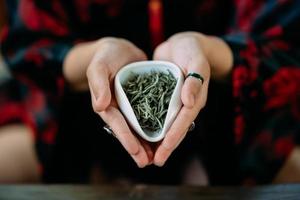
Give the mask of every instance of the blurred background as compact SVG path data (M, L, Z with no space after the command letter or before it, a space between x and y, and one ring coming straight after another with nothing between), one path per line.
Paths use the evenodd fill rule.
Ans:
M3 0L0 0L0 32L1 32L5 22L6 18L5 10L4 8L4 4ZM3 76L7 75L7 71L5 69L3 59L1 53L0 54L0 81Z
M5 13L3 0L0 0L0 28L1 30L5 21Z

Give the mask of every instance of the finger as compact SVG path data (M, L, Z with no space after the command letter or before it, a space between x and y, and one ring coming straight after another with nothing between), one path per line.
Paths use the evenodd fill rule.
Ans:
M94 105L93 103L94 110L99 112L105 110L108 106L111 100L111 96L110 83L115 75L121 67L131 62L147 59L145 53L136 47L130 42L126 40L113 38L107 38L101 40L99 44L99 50L95 53L90 65L87 70L87 76L89 85L93 95L94 101Z
M187 131L192 123L195 119L200 111L205 105L207 97L208 83L209 82L205 82L202 87L200 92L196 99L195 104L193 108L189 108L185 106L182 107L175 120L171 126L164 139L160 145L159 146L155 153L153 161L155 165L159 166L163 166L164 164L171 154L177 147L179 145L186 135Z
M173 62L179 66L182 70L186 76L190 72L196 73L202 76L205 80L209 80L210 68L208 62L204 56L202 51L198 46L194 44L190 44L190 41L182 40L173 44L174 38L171 39L159 45L156 49L154 53L154 59L165 60ZM200 92L202 86L202 82L194 77L188 77L185 82L182 89L181 98L183 104L189 108L191 108L194 106L197 96Z
M185 134L180 134L176 135L180 138L176 139L176 144L173 149L169 149L168 147L164 145L160 145L157 150L154 157L153 162L156 166L162 167L170 156L171 156L172 152L175 150L185 137L187 132L187 130L183 133Z
M193 110L195 109L190 109L186 107L183 107L180 111L177 117L167 133L164 139L161 144L158 148L155 154L154 159L154 164L158 166L163 166L166 161L171 154L174 150L180 143L185 136L187 131L189 127L196 117L197 113Z
M148 165L151 165L153 163L154 153L149 143L148 144L145 140L141 139L140 141L142 145L145 149L146 153L148 157L149 162Z
M100 112L106 109L109 105L111 101L111 94L109 78L108 70L106 65L102 63L101 65L99 62L92 61L92 62L88 68L87 72L87 76L88 82L90 88L93 107L96 112Z
M144 148L139 141L132 133L129 128L124 118L118 109L112 106L111 106L106 109L106 110L99 113L100 117L109 125L122 145L135 161L140 168L145 167L149 162L147 154Z
M185 106L189 108L193 108L197 99L197 98L200 93L202 88L205 81L208 81L208 73L209 67L208 63L204 60L201 60L194 63L190 63L187 67L187 71L186 78L183 86L181 92L181 99L184 105ZM193 76L187 76L190 73L195 73L200 75L204 80L203 82L199 79Z

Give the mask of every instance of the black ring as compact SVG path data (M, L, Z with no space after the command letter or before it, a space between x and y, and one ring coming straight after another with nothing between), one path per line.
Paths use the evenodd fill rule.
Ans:
M193 72L189 72L191 73L187 73L189 74L185 77L187 78L191 76L192 77L196 78L201 81L202 85L204 83L204 79L200 74Z

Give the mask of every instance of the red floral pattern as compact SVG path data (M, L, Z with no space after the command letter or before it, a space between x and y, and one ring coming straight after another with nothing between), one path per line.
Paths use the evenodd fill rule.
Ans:
M1 87L0 94L0 125L17 121L23 122L33 129L39 145L48 150L55 141L56 133L58 128L57 123L56 109L64 92L65 84L62 74L62 64L65 56L70 48L76 43L105 36L125 36L137 43L151 46L151 42L156 45L162 40L164 35L171 35L179 31L200 30L211 32L216 35L224 35L224 39L232 49L234 57L234 66L232 72L232 84L235 116L233 120L234 125L233 130L239 154L240 169L239 174L241 183L265 183L274 176L290 152L300 142L295 139L299 138L300 108L300 57L299 52L300 36L300 1L292 0L269 1L257 0L234 0L225 7L223 1L210 0L192 1L177 0L167 1L161 1L158 7L149 13L149 1L127 0L53 0L49 1L31 0L7 0L10 10L10 22L3 30L1 36L1 50L13 76L12 80L3 82L7 87ZM164 6L169 3L175 5L184 5L185 13L173 12L170 7ZM235 10L228 10L232 19L224 20L219 18L219 12L234 7ZM218 23L206 23L208 12L210 19L217 15ZM132 24L143 28L132 31ZM216 27L224 27L224 30L214 31ZM172 21L167 21L167 17L171 17ZM200 25L198 19L204 20Z
M279 140L277 140L274 144L274 151L278 157L285 157L289 156L289 155L294 148L295 145L294 138L290 137L284 137Z
M62 23L56 19L52 17L47 13L37 7L34 0L20 0L19 9L20 16L23 22L26 24L27 28L28 28L34 31L38 31L45 30L50 31L54 34L56 35L63 36L68 34L68 30L65 24Z
M289 67L283 67L278 70L276 74L269 79L265 81L263 86L266 99L265 110L280 108L284 106L291 106L291 108L297 108L299 104L300 94L300 70L299 68Z

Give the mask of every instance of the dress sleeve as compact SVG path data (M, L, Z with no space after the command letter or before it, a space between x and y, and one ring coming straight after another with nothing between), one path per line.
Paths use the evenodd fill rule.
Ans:
M232 50L234 55L234 65L232 73L232 88L234 100L235 110L234 128L235 140L239 147L239 151L242 179L246 183L254 183L252 182L265 183L270 182L294 147L300 143L300 65L300 1L296 0L292 0L278 1L274 0L268 1L242 1L236 1L236 10L230 31L222 38L228 43Z
M73 42L68 24L68 19L64 12L62 7L58 1L43 1L43 3L33 0L13 0L6 2L8 10L8 25L2 33L2 40L1 49L5 59L12 74L16 76L20 75L29 77L37 83L44 85L47 83L51 83L53 80L62 75L62 63L67 52L73 46Z
M8 12L8 21L1 35L1 52L11 75L9 79L1 81L0 94L0 125L15 122L20 122L30 126L37 137L41 137L47 142L53 142L54 134L56 130L56 112L60 98L64 90L64 80L62 74L62 64L65 56L74 43L68 23L68 17L59 1L19 0L7 0L6 4Z

